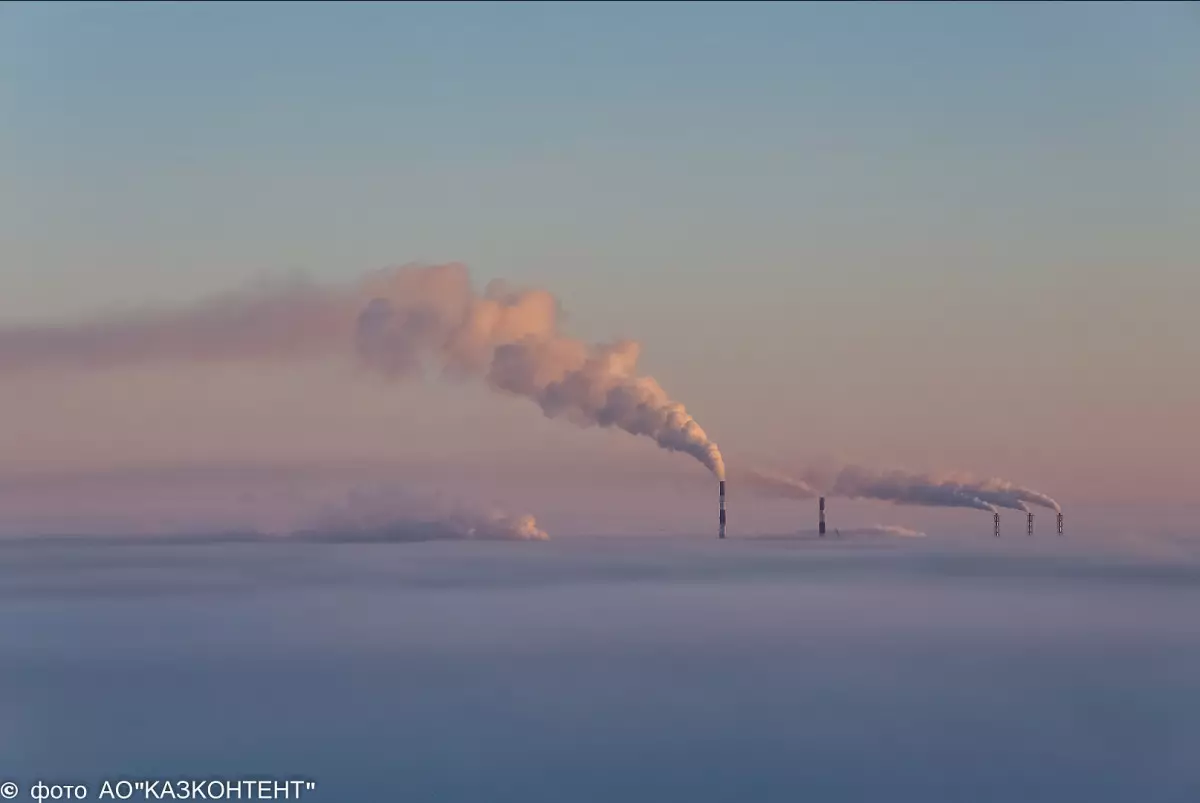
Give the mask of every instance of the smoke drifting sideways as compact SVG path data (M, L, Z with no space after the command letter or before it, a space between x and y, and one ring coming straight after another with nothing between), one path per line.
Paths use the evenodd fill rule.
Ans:
M863 498L889 501L902 505L916 505L938 507L957 507L977 509L997 513L996 506L967 490L959 483L942 483L927 477L896 470L880 472L849 466L839 471L833 483L830 495L856 499Z
M998 478L978 481L956 477L945 478L899 470L880 471L851 465L829 472L813 470L807 473L805 479L796 479L774 472L734 467L730 472L754 492L779 498L810 499L823 494L832 497L888 501L901 505L968 508L997 513L1000 507L1028 511L1031 504L1062 512L1059 504L1049 496Z
M314 515L310 525L287 532L283 536L297 540L407 542L446 540L549 541L549 535L538 526L534 516L527 514L512 515L496 509L474 509L457 504L448 510L440 510L428 503L416 503L393 490L392 489L354 490L341 504L329 505Z
M393 480L349 484L333 475L295 476L276 482L273 473L256 477L254 472L204 478L186 472L173 477L168 471L159 477L117 472L77 478L58 476L30 477L17 483L14 493L0 480L0 541L68 537L138 542L160 538L165 542L316 540L321 541L417 541L440 540L549 541L535 517L464 499L455 494L415 487Z
M796 534L803 537L822 538L861 538L884 537L921 538L928 537L924 532L897 525L872 525L858 528L844 528L833 530L822 537L817 529L801 530Z
M272 361L344 354L357 356L366 366L393 380L422 375L432 364L451 376L481 378L494 390L531 399L550 418L562 417L582 426L615 427L653 440L662 448L691 455L722 480L726 472L720 451L681 403L671 399L654 378L637 373L640 344L627 340L592 345L560 333L558 300L544 290L517 290L500 281L490 282L481 295L474 290L465 265L451 263L428 266L406 266L373 272L349 287L323 287L301 282L270 285L217 297L190 307L117 316L78 325L12 327L0 330L0 374L41 369L97 369L150 362Z
M1062 513L1061 506L1052 498L1034 490L1022 487L998 478L992 478L985 481L964 486L968 491L976 494L981 498L998 506L1028 512L1030 504L1052 510L1057 513Z
M732 467L730 471L730 481L737 486L746 488L752 492L765 497L804 500L816 498L820 493L806 481L789 477L779 473L762 469Z
M921 538L926 537L926 533L897 525L874 525L869 527L838 531L842 534L853 536L884 536L914 538Z

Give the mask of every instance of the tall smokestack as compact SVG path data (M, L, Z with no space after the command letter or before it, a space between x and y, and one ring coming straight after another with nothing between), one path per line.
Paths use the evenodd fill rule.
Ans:
M726 536L726 516L725 493L726 483L722 479L719 484L720 492L720 514L719 523L719 539L724 539Z
M1034 516L1033 512L1027 512L1027 535L1031 537L1034 533Z
M819 536L824 537L826 533L825 506L825 497L819 497Z
M1063 515L1060 511L1057 515L1057 534L1061 536L1064 534L1064 524Z
M1000 516L997 511L994 515L994 537L1000 537Z

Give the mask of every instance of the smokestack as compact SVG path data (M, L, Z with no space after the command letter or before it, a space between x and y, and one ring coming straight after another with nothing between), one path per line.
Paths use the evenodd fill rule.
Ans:
M994 537L1000 537L1000 516L997 511L994 515Z
M725 539L726 535L726 517L725 494L726 483L722 479L719 484L720 492L720 507L719 530L719 539Z
M1064 524L1063 515L1060 511L1057 515L1057 534L1061 536L1064 534Z
M819 536L824 537L826 533L825 506L825 497L819 497Z
M1028 512L1027 517L1027 535L1031 537L1034 533L1034 516L1033 512Z

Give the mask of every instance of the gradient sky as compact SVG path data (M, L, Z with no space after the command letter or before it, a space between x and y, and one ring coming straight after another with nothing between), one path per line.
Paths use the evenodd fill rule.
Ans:
M727 453L798 466L824 455L877 464L1002 475L1076 503L1191 503L1200 435L1200 15L1188 4L439 5L65 4L0 5L0 325L59 320L193 298L291 272L337 282L390 263L465 261L480 282L498 276L551 289L564 303L574 335L642 340L644 367L685 404ZM515 467L538 490L556 475L563 491L603 497L626 465L704 478L703 469L627 436L545 421L534 406L467 388L383 386L339 365L250 369L147 368L107 375L0 378L0 477L32 472L96 472L154 466L337 465L354 461Z

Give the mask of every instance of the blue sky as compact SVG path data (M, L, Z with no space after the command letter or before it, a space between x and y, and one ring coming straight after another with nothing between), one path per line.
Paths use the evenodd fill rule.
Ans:
M597 270L554 257L586 252L619 277L643 275L650 262L671 261L659 270L715 282L735 265L801 293L823 274L865 283L889 271L769 263L846 244L848 230L864 229L879 247L912 246L936 231L963 248L1038 246L1043 258L1100 251L1087 243L1106 222L1129 227L1121 247L1143 246L1196 212L1194 172L1200 15L1187 6L695 5L390 5L183 6L23 6L4 9L0 33L9 79L4 90L5 220L28 223L10 232L22 278L79 270L79 259L109 258L156 287L159 274L180 294L201 278L177 282L163 262L203 264L208 275L294 267L335 275L398 259L466 258L481 272L551 279L564 296ZM947 267L928 265L904 282L963 281ZM53 285L20 309L64 303ZM997 290L996 271L968 281ZM1037 264L1007 265L1031 282Z
M645 342L645 364L722 441L777 456L833 452L922 466L950 465L989 473L1022 469L1051 484L1081 474L1114 489L1151 470L1159 485L1200 449L1191 409L1200 402L1200 381L1185 366L1200 355L1200 324L1193 320L1200 275L1200 13L1187 4L707 4L7 5L0 14L0 322L15 323L187 299L292 270L340 281L387 263L462 260L482 279L498 276L548 287L564 301L574 332L587 337L631 336ZM789 420L785 438L762 421Z

